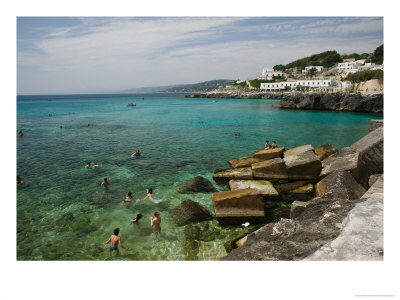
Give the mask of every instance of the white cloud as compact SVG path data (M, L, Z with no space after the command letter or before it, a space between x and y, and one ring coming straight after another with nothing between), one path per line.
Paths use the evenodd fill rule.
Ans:
M255 77L263 67L283 63L326 50L335 50L349 52L368 52L381 43L377 37L364 35L382 29L382 19L372 18L349 19L348 23L336 18L303 20L297 19L280 21L275 19L273 24L259 25L249 25L244 18L197 18L82 18L82 26L71 26L54 30L41 39L37 39L33 47L37 51L18 51L18 91L22 93L35 92L55 92L67 89L71 92L95 92L100 90L127 89L133 87L196 82L209 79ZM353 34L363 32L363 37L358 38L340 37L341 34ZM292 34L290 39L282 39L282 34Z

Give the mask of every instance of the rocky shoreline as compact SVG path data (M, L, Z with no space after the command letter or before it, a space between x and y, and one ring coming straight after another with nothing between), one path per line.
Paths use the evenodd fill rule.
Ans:
M310 144L287 150L283 148L259 151L252 156L228 161L232 168L225 170L217 170L214 175L214 180L221 184L229 182L229 190L212 194L215 216L221 225L239 225L246 222L265 225L253 226L253 232L229 241L225 244L228 254L220 260L303 260L337 237L341 232L349 212L359 203L365 201L368 191L383 175L383 120L372 120L370 128L370 133L352 145L339 150L328 143L314 150ZM378 246L370 250L372 259L383 259L383 244L381 250ZM351 260L351 253L345 257Z
M280 103L279 107L283 109L322 110L346 111L361 112L383 113L383 93L368 94L339 92L335 93L313 93L291 92L269 92L251 91L247 92L239 91L229 91L225 92L215 91L210 92L193 94L191 95L186 95L187 98L222 98L245 99L279 99Z

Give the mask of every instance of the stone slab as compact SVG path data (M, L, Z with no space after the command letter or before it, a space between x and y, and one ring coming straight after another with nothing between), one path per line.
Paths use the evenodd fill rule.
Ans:
M278 148L266 150L262 150L254 154L253 157L262 160L266 160L282 157L282 155L285 150L285 148L284 147L280 147Z
M228 161L228 162L232 168L236 168L251 167L252 164L261 161L261 159L253 157L246 157L242 158L235 159Z
M229 181L229 185L231 190L237 190L242 189L251 188L257 191L261 195L265 197L271 196L274 197L278 196L279 194L272 184L271 182L264 180L238 180L234 179Z
M240 179L253 179L253 175L252 170L249 166L248 168L239 168L231 169L215 173L213 176L214 181L215 180L221 180Z

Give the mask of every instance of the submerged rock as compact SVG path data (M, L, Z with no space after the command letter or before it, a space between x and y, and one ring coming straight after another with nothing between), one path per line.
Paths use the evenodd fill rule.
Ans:
M193 178L184 182L180 185L179 190L180 193L201 192L212 192L216 191L216 190L210 181L200 176L197 176Z
M188 199L184 201L179 205L173 209L172 209L170 213L171 217L175 223L179 226L185 225L190 222L195 222L207 220L213 218L209 211L202 206L196 202Z
M245 189L213 193L212 196L215 214L218 221L221 225L234 224L241 224L245 222L255 223L265 221L265 214L263 200L259 192L250 188Z
M192 225L190 224L185 227L184 232L185 239L184 241L184 245L183 249L186 254L186 256L185 260L198 260L199 246L199 242L198 242L200 234L200 230L198 226Z

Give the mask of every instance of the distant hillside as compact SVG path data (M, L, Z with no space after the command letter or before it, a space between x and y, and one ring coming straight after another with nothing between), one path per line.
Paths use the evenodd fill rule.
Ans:
M335 65L335 64L343 61L343 59L353 58L357 60L360 59L366 59L366 62L372 62L378 64L383 64L383 43L381 46L377 47L373 53L364 53L360 54L356 53L340 55L337 51L327 51L317 54L316 54L296 60L285 65L280 64L273 66L274 70L284 70L292 68L296 68L299 70L301 70L308 66L322 66L326 68L329 68Z
M225 80L214 80L193 84L189 84L177 86L163 90L163 92L175 93L196 92L204 92L222 88L226 87L227 85L231 85L237 80L229 80L223 79Z
M274 66L274 70L283 70L291 68L296 68L300 70L303 69L307 66L322 66L326 68L332 67L334 65L339 62L342 62L342 57L338 52L334 51L327 51L300 59L297 60L285 65L278 65Z
M154 93L164 91L167 89L176 87L179 85L168 85L170 86L166 86L148 87L134 88L126 90L120 91L122 93Z

